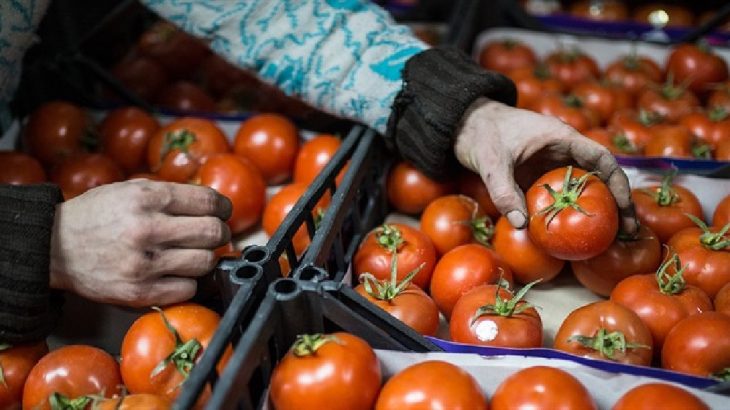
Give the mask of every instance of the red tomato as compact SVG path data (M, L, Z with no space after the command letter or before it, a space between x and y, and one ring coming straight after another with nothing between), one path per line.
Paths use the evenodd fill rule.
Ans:
M208 48L199 40L178 29L171 23L160 19L147 29L138 40L139 51L144 55L154 59L163 65L167 71L177 77L184 77L194 72L196 67L205 59L209 52Z
M341 144L341 140L336 136L324 134L320 134L309 140L304 143L297 154L294 165L293 177L293 181L298 183L307 184L312 183L334 156ZM336 183L340 184L347 168L346 165L340 172L336 178Z
M41 357L42 357L48 352L48 348L45 342L12 346L6 345L0 345L0 385L0 409L4 410L19 409L21 408L23 393L23 388L27 378L31 370Z
M266 204L263 211L262 226L267 235L272 236L301 197L308 189L307 185L296 183L292 183L281 188ZM306 222L296 231L291 240L295 251L297 255L301 255L310 243L310 237L307 232ZM315 224L315 229L330 202L329 195L324 195L314 207L313 216Z
M135 56L130 58L125 58L114 66L111 71L112 75L129 91L148 102L155 100L161 91L169 82L168 74L163 66L153 59L139 56ZM114 95L115 99L120 97ZM110 89L109 93L114 93Z
M105 399L95 404L92 410L135 410L139 409L150 410L167 410L172 408L172 407L168 400L162 396L151 394L133 394L111 399Z
M391 278L391 267L393 254L397 254L397 279L402 280L411 272L424 264L413 279L412 283L423 289L427 289L436 263L436 251L429 237L417 229L401 224L394 223L381 225L370 232L360 245L354 257L354 274L358 277L364 273L370 273L377 279L386 280Z
M489 217L494 219L498 218L500 214L493 202L491 198L484 182L478 174L464 169L459 177L458 186L458 192L461 194L472 198L478 202L480 206Z
M609 300L595 302L577 309L570 313L563 322L555 335L555 348L575 355L597 359L615 361L621 363L646 366L650 365L652 358L652 336L650 331L638 315L631 310L615 302Z
M600 70L595 60L579 50L560 50L554 52L547 56L546 60L546 64L552 76L556 78L565 85L575 84L593 78L600 78Z
M430 293L440 310L448 319L451 315L454 307L461 296L476 286L497 282L501 278L512 284L512 274L507 266L495 252L481 245L473 244L466 244L453 249L441 257L434 269L430 287Z
M730 223L730 195L728 195L718 203L713 214L712 225L719 228L723 227L729 223Z
M646 89L661 83L663 76L662 70L651 58L630 54L620 58L608 65L605 72L605 76L608 81L622 87L630 94L634 97L638 97L638 95Z
M234 152L248 158L259 168L267 183L271 185L281 184L291 177L298 148L298 132L296 126L287 118L277 114L260 114L250 118L242 123L235 136Z
M509 39L488 43L480 54L479 62L484 68L505 74L512 70L534 66L537 62L537 58L531 48L518 40Z
M669 77L661 89L648 88L640 95L637 101L637 106L639 109L654 113L669 122L677 122L684 116L691 113L698 108L700 104L698 99L692 91L680 86L674 84L672 77Z
M697 150L698 146L695 144L695 140L689 129L682 125L659 124L653 127L652 131L655 136L645 147L645 156L651 156L681 158L688 158L699 157L707 154ZM709 146L704 150L708 152Z
M666 338L662 352L662 367L671 370L704 377L719 377L727 380L730 373L730 324L730 316L716 312L704 312L686 318L673 327Z
M109 158L102 154L78 153L65 159L53 172L52 177L52 181L60 186L65 200L71 199L95 187L115 182L122 181L124 177L122 170Z
M632 108L633 103L631 95L624 89L604 82L602 83L595 80L589 80L577 84L572 88L572 92L579 100L583 102L584 106L596 113L601 123L606 123L616 110Z
M23 390L23 409L48 410L52 408L49 399L52 394L57 393L71 400L84 396L95 395L110 397L118 393L122 382L119 372L119 367L112 356L100 349L91 346L81 345L67 345L49 353L39 360L30 372ZM88 404L93 400L89 396Z
M224 153L209 156L199 168L194 178L197 184L211 187L231 200L233 207L231 216L227 222L231 230L232 234L236 235L255 225L261 218L264 206L266 193L266 185L258 169L245 158L234 154Z
M159 106L166 109L182 112L202 113L215 111L215 101L201 88L197 85L189 82L180 81L169 85L161 90L156 100Z
M612 410L653 410L657 408L657 404L660 403L663 410L711 410L700 399L691 393L679 387L670 384L662 383L646 383L634 388L623 394L621 398L613 405Z
M730 315L730 282L720 289L716 295L713 302L714 309L718 312Z
M82 150L82 140L87 134L91 124L89 119L80 108L70 103L61 101L52 101L39 106L29 117L23 133L24 143L29 152L44 165L48 167L56 164L68 156Z
M421 231L428 235L440 256L458 246L469 243L477 243L488 246L494 231L494 227L491 220L486 216L478 203L470 197L462 195L448 195L436 199L427 206L421 215L420 226Z
M687 84L689 89L694 92L700 94L706 92L711 84L722 82L728 79L728 69L727 64L722 57L715 54L707 44L700 45L686 44L682 44L675 47L668 58L666 69L667 73L673 74L678 82Z
M272 374L270 386L270 399L277 410L343 409L352 410L367 410L372 408L378 396L381 382L381 375L379 362L372 348L363 340L356 336L346 333L335 333L331 335L299 335L292 347L277 365Z
M643 152L646 145L655 138L654 128L662 122L661 118L657 115L648 111L642 110L637 111L631 110L620 110L613 115L610 121L610 125L612 129L621 134L635 147L639 153Z
M633 275L656 271L661 263L662 258L661 243L654 233L647 227L642 224L636 237L620 234L611 246L604 252L590 259L579 261L572 261L571 265L573 272L580 283L593 292L601 296L608 297L616 285L624 279Z
M19 152L9 151L0 151L0 163L4 165L0 169L0 184L11 184L15 185L36 184L45 182L47 178L42 166L38 160L28 155Z
M682 269L678 266L679 262L675 255L665 263L655 272L631 276L619 282L611 294L611 300L630 309L638 315L647 326L652 335L654 351L657 356L660 352L667 334L673 326L686 317L706 311L712 310L712 302L705 292L695 286L687 285L681 275Z
M585 136L603 145L616 155L637 155L641 150L637 147L629 140L624 132L613 129L594 128L583 132Z
M658 27L691 27L694 21L694 16L692 12L686 8L679 5L675 5L658 2L656 3L648 3L640 5L635 8L632 16L637 22L647 24Z
M720 142L724 140L730 140L730 118L728 118L728 112L721 108L706 112L695 112L687 115L680 120L680 124L688 128L692 134L708 144L715 150Z
M359 285L354 289L372 303L423 335L434 336L439 328L439 311L433 300L419 287L410 283L406 285L393 280L377 281L370 281L366 286L365 279L361 276Z
M492 397L490 410L527 409L539 409L588 410L597 408L587 389L575 377L560 369L546 366L534 366L516 372L505 379L499 386Z
M506 74L515 84L518 94L517 103L517 107L522 108L530 109L546 94L564 92L564 86L557 79L553 77L545 66L538 66L537 68L531 67L526 67L510 71Z
M173 402L180 392L180 386L204 352L218 327L220 318L218 314L202 306L191 303L184 303L166 307L160 312L150 312L139 317L128 330L123 339L121 349L121 374L125 385L131 393L138 394L142 393L157 394ZM228 345L217 365L217 372L221 373L232 353L232 349ZM210 397L210 388L206 387L197 404L201 407ZM166 321L175 332L166 326ZM167 358L172 360L166 363Z
M393 207L399 211L408 214L418 214L422 212L428 204L437 198L443 196L450 194L454 190L452 184L448 183L440 183L429 178L407 162L400 162L391 169L388 177L387 186L388 199Z
M529 231L530 237L536 245L542 248L550 255L558 259L571 260L589 259L602 253L609 247L615 238L618 230L618 213L615 201L607 186L595 176L579 168L566 167L550 171L537 180L526 193L527 206L530 216Z
M703 222L699 221L699 226L685 228L674 234L668 242L668 246L677 253L684 269L684 279L690 284L698 287L704 291L710 298L714 298L717 293L725 284L730 283L730 234L718 227L708 228Z
M542 114L554 116L577 130L577 131L582 132L599 125L599 117L594 111L587 107L583 100L574 95L564 96L557 94L545 95L537 102L533 105L532 109L537 112Z
M195 173L204 157L210 154L228 152L230 148L227 139L221 130L211 121L201 118L185 117L172 122L157 131L149 142L147 156L149 168L164 180L183 183L188 182Z
M616 0L606 0L597 2L588 0L581 0L571 4L570 10L570 14L591 20L600 21L622 21L627 19L628 15L628 10L625 4Z
M542 346L542 323L538 311L522 298L527 290L535 283L528 285L515 295L499 285L482 285L471 289L460 297L454 307L449 321L450 333L451 338L454 342L489 346L519 348L537 348Z
M125 173L130 174L143 171L146 167L146 161L147 147L151 138L160 127L156 119L145 112L135 107L127 107L114 110L108 113L100 125L99 130L102 148L102 152L117 163Z
M479 410L488 410L487 400L478 383L469 373L450 363L434 360L429 360L411 366L401 371L394 376L384 385L376 403L375 410L418 410L422 409Z
M495 227L492 245L495 250L509 267L516 281L524 285L540 278L543 283L549 281L558 275L562 269L565 262L550 256L533 243L526 229L515 229L505 217L500 217Z

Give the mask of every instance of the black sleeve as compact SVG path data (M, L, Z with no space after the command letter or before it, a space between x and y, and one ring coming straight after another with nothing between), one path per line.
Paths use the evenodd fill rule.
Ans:
M517 96L515 85L507 77L497 73L484 70L463 52L453 48L433 48L415 55L406 62L403 73L403 87L395 99L386 134L386 141L391 149L397 150L405 160L409 161L431 178L441 180L449 176L457 168L457 162L453 152L455 133L464 113L477 98L484 97L510 105L515 105Z
M49 284L49 270L51 238L56 204L62 201L62 195L58 186L47 184L22 186L0 185L0 343L19 343L43 339L48 335L60 312L60 305L56 299L57 295L52 296Z

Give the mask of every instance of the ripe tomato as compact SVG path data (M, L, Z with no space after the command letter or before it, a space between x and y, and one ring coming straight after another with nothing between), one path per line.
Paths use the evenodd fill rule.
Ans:
M671 370L706 377L718 377L727 381L730 373L730 324L730 316L717 312L704 312L687 318L675 325L666 337L662 353L662 367Z
M730 283L730 234L718 227L709 228L702 222L698 220L698 226L685 228L674 234L668 242L668 246L677 253L684 268L684 279L690 284L702 289L710 298L714 298L717 293L725 284Z
M652 335L654 351L657 356L660 352L667 334L673 326L686 317L706 311L712 310L712 302L705 292L694 286L686 284L682 276L683 269L679 265L679 259L674 255L655 272L647 271L643 274L628 277L618 283L611 294L611 300L630 309L638 315L647 326Z
M577 131L582 132L599 125L599 117L594 111L587 107L583 100L574 95L564 96L557 94L545 95L537 102L532 106L533 110L539 113L556 117L562 121L576 129Z
M616 155L637 155L641 150L633 144L627 137L624 132L609 128L594 128L583 132L585 136L599 143L609 149L610 152Z
M458 192L463 195L470 197L477 201L488 217L496 219L500 214L493 202L491 198L484 182L479 175L468 170L464 169L459 177L458 186Z
M392 206L399 211L408 214L418 214L422 212L428 204L437 198L452 193L454 189L451 183L440 183L429 178L407 162L400 162L391 169L387 181L387 188L388 198Z
M31 370L41 357L42 357L48 352L48 348L45 342L12 346L6 345L0 345L0 409L6 410L15 409L20 409L22 403L23 391L23 387Z
M665 383L648 383L635 387L623 394L621 398L613 405L612 410L651 410L656 409L658 403L662 403L661 406L663 410L711 410L700 399L691 393L677 386Z
M181 81L170 84L161 90L157 99L158 105L166 109L182 112L191 113L203 113L215 111L215 101L199 86L189 82Z
M235 136L234 152L250 159L259 169L268 184L273 185L280 184L291 177L292 172L298 149L298 134L296 126L287 118L277 114L260 114L250 118L242 123Z
M647 143L644 154L647 156L654 156L678 158L691 158L696 157L700 158L709 156L710 150L710 146L701 144L696 141L689 129L682 125L658 124L651 129L655 137Z
M499 386L492 397L490 410L527 409L545 409L582 410L598 409L587 390L578 379L566 372L557 368L542 366L534 366L516 372L505 379Z
M255 225L261 217L264 206L266 193L266 185L258 169L245 158L234 154L224 153L209 156L199 168L193 180L198 184L211 187L231 200L233 207L231 216L227 222L233 235L238 234Z
M332 135L321 134L305 142L297 153L294 165L293 177L293 181L298 183L307 184L312 183L334 156L341 144L341 140L337 137ZM344 166L336 178L336 183L340 184L348 166Z
M478 203L470 197L462 195L448 195L436 199L427 206L421 215L420 226L421 231L428 235L440 256L458 246L469 243L477 243L488 246L494 231L494 227L491 220L486 216Z
M618 230L618 211L612 195L605 184L595 176L579 168L565 167L550 171L535 181L526 194L527 207L530 215L529 234L533 242L555 258L567 260L577 260L588 259L604 252L611 244L615 238Z
M667 243L672 236L681 229L694 226L693 222L686 217L686 213L702 218L703 212L698 199L692 192L681 186L672 183L673 175L667 175L663 180L661 185L656 185L645 188L632 189L632 196L635 206L637 217L641 224L648 226L657 236L662 243Z
M575 84L587 80L600 77L600 70L595 60L579 50L559 50L548 55L545 62L552 76L556 78L565 85Z
M583 102L584 106L593 111L598 116L600 123L606 123L616 110L632 108L633 102L632 96L624 89L605 82L599 82L595 80L587 80L576 85L572 88L572 92L579 100Z
M555 348L575 355L597 359L615 361L620 363L649 366L652 359L652 336L650 331L638 315L631 310L615 302L608 300L592 303L577 309L570 313L561 325L555 336Z
M722 82L728 79L728 69L727 64L724 59L713 52L709 45L705 44L698 45L690 44L682 44L675 47L668 57L666 71L674 75L677 81L681 83L686 83L689 89L695 93L701 94L707 91L709 85Z
M699 108L700 103L695 94L690 90L686 89L682 86L675 85L671 77L669 77L663 86L659 89L650 88L644 91L639 97L637 104L638 108L655 114L669 122L677 122L684 116L689 114Z
M150 170L156 173L164 180L183 183L188 182L195 173L204 157L210 154L227 152L230 150L228 142L222 131L211 121L200 118L187 117L173 121L156 132L148 144L147 158Z
M69 200L89 190L98 186L115 182L122 181L124 177L122 170L109 158L103 154L77 153L63 160L57 168L52 172L52 181L60 186L65 200Z
M715 150L718 144L724 140L730 140L730 118L728 118L728 112L721 108L716 108L710 111L704 112L698 111L685 116L680 120L680 124L688 128L692 134L708 144Z
M427 289L436 263L436 251L429 237L417 229L401 224L394 223L392 224L385 224L372 230L361 243L354 257L354 273L357 277L366 272L381 280L391 279L391 267L393 254L397 254L397 280L402 280L411 272L424 264L411 282L423 289Z
M15 185L36 184L46 182L46 174L40 162L31 156L19 152L9 151L0 151L0 161L3 165L0 169L0 184L11 184Z
M162 64L169 73L177 77L184 77L194 72L196 67L205 59L209 52L207 47L199 40L178 29L171 23L160 19L147 29L138 40L137 46L142 54L155 60Z
M661 118L654 113L643 110L636 111L632 110L618 110L612 117L610 121L610 127L622 135L641 153L649 142L655 138L654 128L662 123Z
M262 226L267 235L272 236L301 197L307 190L308 186L300 183L292 183L281 188L266 204L263 211ZM307 232L306 222L296 231L291 240L295 251L297 255L301 255L310 243L310 237ZM316 228L330 201L329 195L323 195L323 197L318 201L313 210L314 223Z
M127 107L110 111L100 125L99 130L102 148L102 152L119 165L126 174L144 171L146 164L147 145L152 137L159 128L159 124L155 118L143 111L135 107Z
M641 225L638 234L634 237L620 233L610 247L604 252L590 259L571 262L572 271L580 283L593 292L601 296L608 297L616 285L625 278L635 275L655 271L661 263L662 255L660 241L648 227Z
M219 315L205 307L191 303L184 303L166 307L160 311L147 313L139 317L128 330L123 339L121 349L121 374L125 385L131 393L142 393L157 394L171 401L175 400L180 391L180 387L207 347L220 321ZM217 372L221 374L233 350L228 345L217 365ZM197 404L202 406L210 397L210 388L206 387Z
M414 410L421 409L484 410L488 409L487 400L478 383L469 373L450 363L436 360L429 360L411 366L401 371L385 383L375 406L375 410Z
M504 40L492 42L486 45L480 54L479 62L484 68L505 74L512 70L533 67L537 62L537 58L531 48L525 44L517 40L511 39L504 39Z
M730 195L728 195L719 202L714 211L713 216L712 225L719 228L723 227L729 223L730 223Z
M372 348L363 340L356 336L346 333L336 333L329 335L299 335L292 347L274 369L270 385L270 399L277 410L343 409L354 410L360 409L365 410L372 408L377 398L381 382L381 375L379 362Z
M543 283L549 281L558 275L564 266L565 262L550 256L543 250L535 245L530 238L527 230L514 228L505 217L500 217L495 227L492 245L495 250L509 267L516 281L524 285L540 278Z
M481 245L473 244L466 244L453 249L441 257L434 269L430 287L430 293L440 310L448 319L451 315L454 307L461 296L476 286L497 282L502 278L511 284L513 279L511 271L495 252Z
M631 96L636 97L647 88L659 84L663 78L663 74L661 69L651 58L630 54L620 58L608 65L605 72L605 76L608 81L624 88Z
M23 391L23 409L46 410L51 410L50 398L55 392L62 396L61 400L65 401L79 398L83 396L96 395L111 397L119 392L119 388L122 382L119 372L119 367L112 356L100 349L91 346L81 345L67 345L51 352L40 359L29 373ZM88 396L88 404L93 400Z
M508 72L507 76L514 82L517 89L518 96L517 101L517 107L522 108L530 109L541 99L543 95L551 93L559 93L565 90L563 86L557 79L552 77L546 66L539 66L537 67L526 67L513 70Z
M152 410L168 410L172 408L170 402L162 396L151 394L133 394L120 397L102 400L93 406L93 410L135 410L139 409Z
M726 141L721 141L718 145L716 150L714 154L714 159L721 161L730 161L730 140L724 140Z
M455 342L489 346L519 348L537 348L542 346L542 323L538 311L522 298L526 292L535 283L531 283L515 294L499 285L482 285L471 289L460 297L454 307L449 322L451 340Z
M82 140L86 135L91 124L89 119L80 108L70 103L61 101L53 101L40 105L29 117L23 133L24 143L29 152L45 166L49 167L56 164L65 157L82 150Z
M130 58L125 58L114 66L111 71L112 75L129 91L136 95L145 101L150 102L155 100L159 94L160 90L167 86L169 82L169 78L165 68L155 60L145 57L139 56L135 56ZM114 98L119 98L115 94ZM113 93L110 89L109 94Z
M628 15L628 10L625 4L619 1L613 0L606 0L597 2L588 0L581 0L571 4L570 10L570 14L591 20L600 21L622 21L627 19Z
M714 309L718 312L730 315L730 282L720 289L716 295L713 302Z

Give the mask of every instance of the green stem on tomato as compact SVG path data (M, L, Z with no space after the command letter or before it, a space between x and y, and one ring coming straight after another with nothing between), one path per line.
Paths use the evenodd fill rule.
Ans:
M618 331L609 332L604 328L600 328L594 336L574 335L567 340L570 342L577 342L586 348L594 350L600 353L602 357L607 358L611 360L615 360L615 352L625 353L628 349L642 348L647 349L651 347L635 343L627 343L625 336L622 332Z
M727 235L730 230L730 222L724 226L717 232L713 233L707 225L699 218L693 215L685 213L685 215L695 223L702 231L699 240L703 247L715 251L720 251L730 247L730 236Z
M685 268L681 266L681 262L678 256L675 252L671 257L666 260L659 268L655 274L658 286L661 293L670 296L679 294L686 288L686 282L683 276ZM670 268L674 268L675 273L671 274L669 271Z
M397 262L398 254L394 253L391 259L391 276L390 280L378 280L375 276L368 272L363 273L359 276L359 280L363 285L367 293L375 299L390 302L403 292L409 286L413 279L425 266L425 262L420 264L417 268L412 271L399 283L397 280Z
M405 242L401 232L398 228L393 225L388 224L384 224L375 231L375 238L379 245L392 253L396 253Z
M510 317L521 313L530 308L535 307L523 299L526 294L531 288L543 279L538 279L526 285L510 298L506 300L501 297L499 293L501 289L506 289L511 293L504 284L503 280L502 277L496 285L495 300L494 304L488 304L479 307L471 321L472 326L480 317L487 315L496 315L506 317Z
M338 342L337 338L331 335L317 334L306 334L304 335L298 335L291 348L293 354L297 357L311 356L316 354L317 350L329 342Z
M596 175L596 172L589 172L577 179L572 178L572 166L568 166L561 191L555 191L549 184L544 184L543 188L547 190L554 200L553 204L546 207L537 213L539 215L547 214L546 221L546 227L553 220L558 213L567 208L571 208L587 216L592 216L585 211L577 202L578 199L587 185L588 180L591 176Z
M48 398L51 410L82 410L86 408L91 402L92 398L88 396L82 396L71 399L57 392L53 392Z
M156 376L166 369L169 364L173 363L178 371L186 380L195 364L195 360L202 347L201 343L196 339L191 339L186 342L183 342L177 330L169 322L163 311L158 307L151 307L160 314L165 326L175 339L175 349L153 369L150 375L151 379Z

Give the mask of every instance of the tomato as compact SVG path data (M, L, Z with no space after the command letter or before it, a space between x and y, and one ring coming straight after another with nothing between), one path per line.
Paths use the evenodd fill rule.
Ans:
M56 164L65 157L82 150L82 141L87 134L91 124L89 119L80 108L70 103L61 101L53 101L40 105L29 117L23 133L24 143L30 154L40 161L45 166L51 166Z
M718 312L730 315L730 282L720 289L715 296L713 301L714 309Z
M363 340L356 336L346 333L336 333L329 335L299 335L292 347L274 369L270 385L270 398L276 410L343 409L353 410L360 409L371 409L375 403L380 389L381 375L379 362L372 348Z
M23 389L23 409L48 410L52 408L50 402L52 394L57 393L62 396L61 400L73 400L83 396L96 395L110 397L119 392L119 388L122 382L119 372L119 367L113 357L102 350L95 347L83 345L67 345L51 352L41 358L31 370ZM87 401L91 403L91 396Z
M620 281L611 293L611 300L624 306L636 313L647 326L652 335L654 351L657 356L660 352L667 334L673 326L686 317L706 311L712 310L712 302L705 292L694 286L686 284L682 276L683 269L679 265L679 259L674 255L668 260L655 272L645 271L646 274L630 276Z
M700 104L698 99L694 93L680 85L674 85L671 75L660 89L650 88L641 93L637 101L637 108L656 114L665 120L671 122L677 122L684 116L691 113L698 108Z
M266 204L263 211L262 226L267 235L272 236L301 197L308 189L307 185L296 183L292 183L283 187L275 194L271 198ZM307 232L306 222L296 232L291 239L295 251L297 255L301 255L310 243L310 237ZM313 214L315 225L315 229L330 202L329 194L324 196L318 201L313 210Z
M589 80L577 84L572 89L572 93L582 102L584 106L596 113L601 123L606 123L616 110L631 108L633 104L632 97L625 89L603 82L599 82L595 80Z
M180 391L180 385L186 380L189 373L203 354L218 327L220 316L210 309L191 303L183 303L166 307L160 311L147 313L139 317L129 328L123 339L121 349L121 374L125 385L131 393L137 394L144 393L159 395L170 401L174 401ZM228 345L216 367L219 375L222 372L233 351ZM210 395L210 388L206 387L197 404L202 406Z
M610 127L617 132L625 136L629 143L635 147L639 153L643 152L646 145L655 138L654 128L662 123L661 119L657 114L644 110L635 111L633 110L618 110L612 117L610 121Z
M151 394L133 394L115 398L105 399L97 403L93 408L93 410L134 410L138 409L153 410L167 410L172 408L172 407L168 400L162 396Z
M707 91L711 84L723 82L728 79L728 69L727 64L722 57L715 54L707 44L698 45L690 44L680 44L674 48L668 57L666 71L674 75L677 81L681 83L686 83L691 91L700 94Z
M391 272L392 254L396 254L398 258L397 265L397 279L402 280L411 272L424 264L412 281L416 285L423 289L427 289L436 263L436 251L429 237L417 229L401 224L394 223L383 225L372 230L363 241L355 254L353 267L354 273L357 277L366 272L372 274L376 279L385 280L391 278Z
M581 99L574 95L564 96L556 94L549 94L540 99L532 108L536 112L556 117L580 132L590 129L599 125L599 117L593 110L589 109Z
M712 225L716 227L723 227L729 223L730 223L730 195L728 195L718 203L713 214Z
M169 78L165 68L155 60L145 57L139 56L135 56L130 58L125 58L114 66L111 71L112 75L129 91L145 101L150 102L155 100L161 90L167 86L169 82ZM115 92L109 89L109 93ZM119 98L116 94L115 98Z
M662 243L667 243L673 234L684 228L694 226L693 222L684 215L688 213L702 219L703 212L698 199L692 192L681 186L672 183L672 174L665 176L661 185L655 185L645 188L632 189L632 196L635 206L637 217L641 224L647 225L657 236Z
M691 393L677 386L665 383L648 383L635 387L623 394L619 400L613 405L612 410L651 410L656 409L658 403L662 403L661 407L665 410L711 410L700 399Z
M582 385L580 381L565 371L556 368L544 366L534 366L517 371L505 379L499 386L492 397L490 410L527 409L544 409L583 410L598 409L586 388Z
M41 357L42 357L48 352L48 348L45 342L38 342L38 343L18 345L14 346L4 345L0 345L0 409L5 410L18 409L21 407L23 394L23 387L31 370Z
M429 360L411 366L401 371L385 383L375 406L375 410L418 410L422 409L479 410L488 410L487 400L478 383L470 374L456 366L447 362L435 360Z
M651 25L657 27L691 27L694 21L694 16L691 11L686 8L679 5L675 5L663 3L647 3L641 5L634 9L632 16L638 22Z
M0 161L3 165L0 169L0 184L11 184L15 185L36 184L46 182L46 174L40 162L31 156L19 152L9 151L0 151Z
M723 141L730 140L730 123L729 112L722 108L715 108L705 112L698 111L687 115L680 120L680 124L688 128L692 134L708 144L714 149Z
M170 84L161 90L157 99L158 105L166 109L182 112L193 112L202 113L215 111L215 101L201 88L198 85L188 82L181 81Z
M160 19L147 29L140 37L137 44L140 52L144 55L154 59L163 65L168 72L177 77L184 77L195 71L196 67L205 59L209 52L208 48L199 40L178 29L171 23Z
M645 147L645 156L654 156L678 158L708 158L711 148L710 146L699 142L694 138L689 129L682 125L658 124L652 130L655 136Z
M482 285L471 289L460 297L454 307L449 321L450 335L454 342L489 346L519 348L537 348L542 346L542 323L539 315L535 308L523 299L524 293L535 283L531 283L516 294L498 285Z
M124 177L122 170L109 158L103 154L77 153L65 159L52 173L52 181L60 186L65 200L71 199L95 187L115 182L122 181Z
M720 108L730 111L730 82L727 81L719 85L715 85L716 89L710 93L709 98L708 96L706 107L710 110Z
M558 50L547 56L545 62L552 76L556 78L562 83L567 86L591 79L600 77L600 70L595 60L579 50Z
M491 220L486 216L478 203L470 197L462 195L448 195L436 199L427 206L421 215L420 226L421 231L429 236L437 251L441 255L458 246L469 243L478 243L487 246L494 232L494 227Z
M507 75L514 83L517 89L518 96L517 101L517 107L522 108L530 109L541 99L543 95L551 93L559 93L565 90L563 86L556 78L552 77L550 73L546 67L541 65L537 67L525 67L509 71Z
M293 181L298 183L307 184L312 183L325 167L330 162L341 145L341 140L336 136L324 134L320 134L309 140L304 143L297 154L294 165L293 177ZM336 183L340 184L348 166L344 166L336 178Z
M714 159L721 161L730 161L730 140L724 140L726 141L721 141L718 145L716 150L714 154Z
M505 74L512 70L533 67L537 62L537 58L531 48L518 40L509 39L488 43L480 53L479 62L484 68Z
M400 162L391 169L387 181L387 190L388 198L392 206L398 211L408 214L418 214L422 212L429 203L439 197L447 195L454 191L454 187L449 183L441 183L430 179L410 164L406 162Z
M260 114L250 118L242 123L235 136L234 152L247 157L259 168L267 183L271 185L280 184L291 177L298 148L298 134L296 126L285 117L275 114Z
M662 82L663 76L661 68L650 58L634 54L630 54L621 57L608 65L605 72L605 76L608 81L622 87L631 95L636 97L646 89Z
M625 278L636 275L655 271L661 263L662 257L661 245L659 240L653 232L647 226L641 225L638 234L633 237L620 233L610 247L604 252L590 259L571 262L572 271L580 283L593 292L601 296L608 297L616 285Z
M454 307L461 296L473 288L484 284L495 283L502 278L512 284L512 273L507 266L495 252L481 245L473 244L466 244L453 249L442 256L434 269L430 287L430 293L440 310L448 319L451 315Z
M477 201L487 216L496 219L500 214L493 202L491 198L484 182L479 175L464 168L458 179L458 192L463 195L470 197Z
M183 183L188 182L195 173L205 155L227 152L230 150L228 142L223 132L211 121L200 118L186 117L174 121L158 130L153 136L148 145L147 156L149 168L164 180Z
M534 244L530 238L527 230L514 228L505 217L500 217L495 227L492 242L493 248L502 258L512 272L515 280L520 283L525 284L541 278L543 283L551 280L561 272L565 262L550 256Z
M595 128L582 132L585 136L599 143L609 149L610 152L616 155L634 155L638 154L640 150L629 140L624 132L613 129Z
M667 335L662 352L662 367L671 370L706 377L718 377L727 381L730 373L730 324L730 316L717 312L704 312L686 318L675 325Z
M588 0L581 0L571 4L570 10L570 14L591 20L600 21L619 21L626 20L628 16L628 9L622 2L614 0L606 0L597 2Z
M608 300L591 303L577 309L570 313L563 322L555 335L555 348L575 355L597 359L615 361L621 363L646 366L650 365L652 358L652 336L650 330L636 313L621 304Z
M229 198L233 207L231 216L227 222L233 235L241 233L256 224L262 216L266 193L266 185L258 169L245 158L234 154L224 153L209 156L199 168L193 180L198 184L210 187Z
M576 260L589 259L602 253L609 247L615 238L618 230L618 213L615 201L607 186L595 176L579 168L565 167L550 171L535 181L526 194L527 207L530 215L529 234L533 242L555 258L567 260Z
M135 107L127 107L114 110L108 113L100 125L99 130L102 148L102 152L118 164L126 174L130 174L143 171L146 167L147 144L160 126L155 118L143 111Z
M201 78L201 82L206 90L217 96L223 96L234 86L242 85L249 86L254 84L255 82L251 80L251 76L238 67L230 63L220 56L212 52L200 65Z

